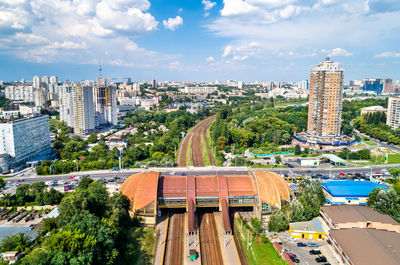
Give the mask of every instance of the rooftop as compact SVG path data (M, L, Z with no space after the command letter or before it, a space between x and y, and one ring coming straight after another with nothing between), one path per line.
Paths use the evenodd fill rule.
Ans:
M367 206L353 205L334 205L330 206L324 206L320 209L331 219L334 224L342 223L355 222L375 222L391 224L395 225L399 225L394 219L387 215L382 214Z
M378 187L387 190L384 186L373 182L344 180L344 181L339 180L337 181L328 181L321 183L322 188L327 192L334 197L368 197L369 194L373 189Z
M362 110L377 111L382 111L387 110L387 109L381 106L369 106L371 107L367 107L360 109Z
M333 154L324 154L320 157L328 159L333 162L338 163L345 163L347 162L343 159Z
M340 246L346 255L354 265L375 265L379 264L390 265L400 265L400 234L395 232L373 229L352 228L350 229L331 230L330 234Z
M325 232L320 221L317 218L316 220L301 222L294 222L289 224L290 229L298 231L313 232Z

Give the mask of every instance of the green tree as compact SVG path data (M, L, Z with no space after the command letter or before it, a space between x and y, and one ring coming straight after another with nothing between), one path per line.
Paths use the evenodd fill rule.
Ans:
M301 148L299 144L298 143L295 147L295 155L300 155L301 153Z
M92 133L88 138L88 142L92 144L97 142L98 138L97 139L97 135L96 133Z

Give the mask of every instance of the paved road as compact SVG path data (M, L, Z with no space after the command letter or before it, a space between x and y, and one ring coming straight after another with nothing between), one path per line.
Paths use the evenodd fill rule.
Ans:
M245 174L251 169L244 167L216 167L194 168L179 168L161 168L139 169L134 169L119 171L112 171L108 170L85 172L73 172L68 174L44 176L38 176L33 173L27 174L23 176L18 176L7 178L6 180L12 183L22 179L26 182L33 182L59 180L63 180L68 181L71 176L82 176L87 174L92 178L96 180L101 179L110 179L115 177L119 177L123 179L133 174L145 171L159 171L166 175L192 174L197 175L210 175L221 174L228 175ZM312 169L294 168L290 169L286 168L261 168L256 170L272 171L281 174L297 174L301 175L314 174L318 174L318 173L327 175L329 174L350 173L373 173L376 171L380 171L383 169L388 169L394 167L400 167L400 164L386 164L382 165L378 165L358 167L348 168L318 168Z

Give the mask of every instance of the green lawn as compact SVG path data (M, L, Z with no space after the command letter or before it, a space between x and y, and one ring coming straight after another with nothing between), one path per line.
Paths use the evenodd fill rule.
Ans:
M187 147L186 160L186 166L192 166L191 155L192 150L191 149L192 141L192 137L190 137L189 142Z
M245 251L249 261L251 265L287 265L288 263L284 260L282 258L273 246L271 242L264 243L257 237L253 242L253 243L249 249L247 249L246 244L241 235L238 228L235 233L238 233L239 240L241 243Z
M388 157L388 163L393 164L395 164L400 163L400 154L389 154Z
M363 141L364 143L369 145L372 146L376 146L377 144L371 141Z
M208 155L207 146L204 138L202 134L201 139L201 144L203 156L204 164L206 166L211 166L211 163Z

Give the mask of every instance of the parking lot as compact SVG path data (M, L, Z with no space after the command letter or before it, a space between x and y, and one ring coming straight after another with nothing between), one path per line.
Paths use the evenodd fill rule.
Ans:
M290 238L288 233L284 232L279 234L279 239L282 243L283 249L290 249L297 257L301 262L297 264L304 264L313 265L329 263L332 265L342 265L342 263L334 252L333 248L328 244L326 240L297 239L297 240ZM296 243L302 242L306 244L313 242L318 244L318 247L298 247ZM318 263L315 259L320 256L324 256L327 258L327 262ZM321 251L321 255L312 255L308 252L313 249L318 249Z

